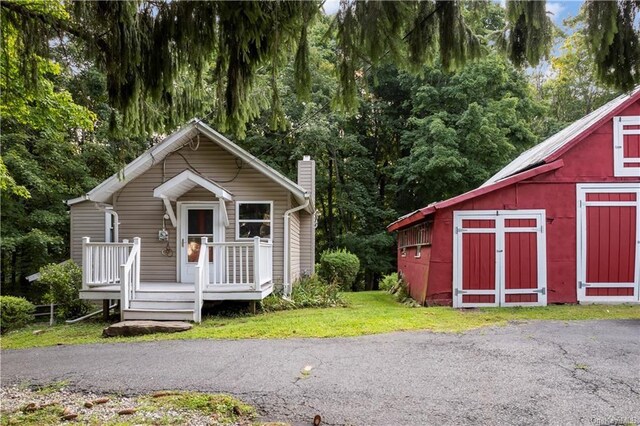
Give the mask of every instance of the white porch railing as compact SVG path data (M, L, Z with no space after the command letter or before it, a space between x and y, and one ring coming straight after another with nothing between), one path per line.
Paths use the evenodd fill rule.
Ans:
M135 298L135 293L140 287L140 238L135 237L128 259L120 266L121 288L121 319L124 320L123 311L130 308L130 301Z
M213 270L205 284L212 287L215 292L215 286L248 286L259 292L262 286L272 280L272 243L262 242L259 237L255 237L253 241L241 242L207 242L205 247L213 249Z
M120 266L127 261L131 250L134 244L124 240L120 243L91 242L89 237L84 237L82 243L83 290L87 290L91 287L107 286L120 284Z

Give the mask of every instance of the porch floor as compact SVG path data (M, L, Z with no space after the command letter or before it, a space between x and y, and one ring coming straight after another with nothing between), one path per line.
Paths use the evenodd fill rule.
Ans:
M212 285L204 287L203 292L203 300L262 300L273 292L273 283L269 282L262 285L260 290L256 290L253 286L245 285ZM165 298L170 299L177 294L193 293L195 289L194 284L188 283L166 282L140 282L140 288L135 292L163 299ZM86 289L80 291L80 299L120 299L120 285L111 285L109 286L98 286Z

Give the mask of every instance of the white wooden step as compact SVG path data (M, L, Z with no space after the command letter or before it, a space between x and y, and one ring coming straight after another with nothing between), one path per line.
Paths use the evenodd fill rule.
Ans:
M161 291L163 292L155 291L143 290L139 290L135 292L135 300L189 300L193 302L195 299L195 293L193 290L189 291Z
M123 320L180 320L193 321L194 317L194 309L123 309Z
M194 309L194 299L189 300L185 299L161 299L136 299L130 301L130 309L149 309L172 310L176 310Z

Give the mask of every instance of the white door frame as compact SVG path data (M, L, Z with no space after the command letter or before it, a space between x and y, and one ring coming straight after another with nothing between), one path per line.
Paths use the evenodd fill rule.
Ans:
M576 255L577 265L576 273L577 297L578 302L640 302L640 183L589 183L576 185L577 203L576 201L577 251ZM587 231L586 206L636 206L636 238L634 283L586 283ZM587 193L636 193L636 201L586 201ZM586 296L586 287L597 288L634 288L634 296Z
M545 210L492 210L454 211L453 236L453 307L520 306L547 306L547 293L546 218ZM464 233L495 233L495 290L462 290L463 267L462 250ZM538 289L532 291L527 289L506 289L505 250L505 232L536 232ZM495 220L495 228L465 228L461 225L463 220L475 220ZM531 294L538 293L538 302L506 302L506 294ZM463 294L472 295L494 295L494 303L463 303ZM505 219L536 219L536 227L505 227Z
M178 283L191 283L191 281L184 281L182 276L184 267L186 260L184 248L182 244L183 233L187 224L186 218L189 216L184 213L189 209L211 209L214 211L213 226L213 241L220 242L225 242L225 228L221 218L218 201L199 201L195 202L176 202L177 215L176 242L176 246L178 254L176 257L176 279ZM213 262L211 269L210 274L214 273L213 267L220 267L220 262Z

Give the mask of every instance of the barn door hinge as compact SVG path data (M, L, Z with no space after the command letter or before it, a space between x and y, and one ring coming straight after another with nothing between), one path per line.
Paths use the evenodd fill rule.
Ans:
M582 281L579 281L578 283L578 287L581 288L585 288L590 286L591 285Z
M455 228L455 232L456 234L461 233L464 231L464 228L456 226Z
M546 287L542 287L542 288L534 290L533 292L535 293L539 293L543 295L547 294L546 293Z
M614 148L617 149L621 149L624 147L621 145L615 145Z
M466 292L468 291L458 289L457 287L454 292L456 296L459 295L468 293Z

